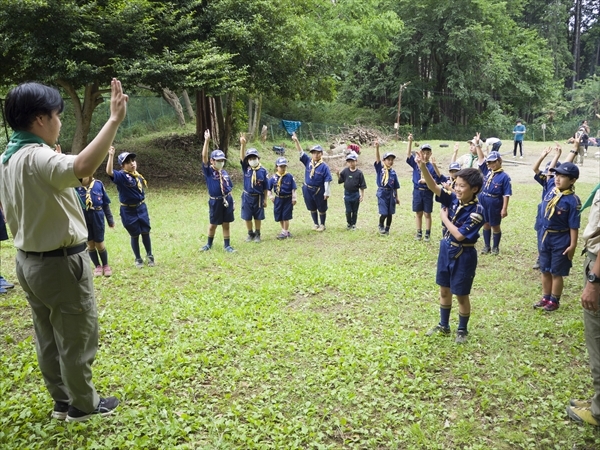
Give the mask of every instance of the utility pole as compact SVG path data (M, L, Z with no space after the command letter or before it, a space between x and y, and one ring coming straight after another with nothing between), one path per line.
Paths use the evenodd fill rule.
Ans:
M396 139L399 139L400 116L401 108L401 104L402 92L410 83L410 81L408 81L401 85L400 84L399 92L398 101L397 120L395 125L396 131Z

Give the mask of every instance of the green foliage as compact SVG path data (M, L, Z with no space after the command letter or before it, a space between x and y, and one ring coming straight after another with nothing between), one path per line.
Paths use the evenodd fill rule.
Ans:
M600 114L600 76L594 74L592 77L588 78L582 82L576 84L576 88L568 93L572 99L572 105L581 112L593 117L597 114Z

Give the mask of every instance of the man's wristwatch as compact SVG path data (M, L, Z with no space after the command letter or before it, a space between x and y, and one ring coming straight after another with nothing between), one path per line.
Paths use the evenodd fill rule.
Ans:
M587 277L588 282L593 283L600 283L600 277L591 272L590 272Z

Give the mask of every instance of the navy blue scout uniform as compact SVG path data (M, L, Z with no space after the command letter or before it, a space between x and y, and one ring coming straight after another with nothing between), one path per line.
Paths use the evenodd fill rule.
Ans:
M485 223L489 223L493 227L501 224L501 212L503 205L503 196L512 196L511 178L502 168L496 171L491 171L487 166L486 162L479 166L484 178L484 183L479 198L481 205L484 209L484 213ZM487 160L491 161L492 153L490 153Z
M103 242L105 233L105 217L110 227L114 226L114 219L109 205L110 200L101 181L93 179L87 187L83 186L79 186L75 188L80 198L84 211L84 215L88 231L88 241Z
M376 182L378 189L376 194L378 201L378 210L380 215L386 215L384 216L395 214L396 204L395 191L401 187L395 171L393 168L387 169L382 161L373 163L376 173ZM387 152L382 159L390 156Z
M547 172L548 167L551 163L549 161L544 172L540 171L534 175L534 180L539 183L542 187L541 201L538 205L534 228L536 232L537 237L538 253L540 249L541 237L541 233L542 225L541 225L543 213L542 204L547 193L554 188L554 183L553 176L549 176ZM559 167L561 163L557 162L555 167ZM539 263L539 255L538 257L538 265Z
M275 197L274 200L274 221L279 222L293 219L293 213L292 194L297 188L294 176L286 171L283 175L276 173L268 180L268 190L272 191ZM284 158L278 158L276 162L276 166L287 166L287 160Z
M322 159L315 163L310 156L303 151L300 156L300 161L305 165L305 175L303 189L303 195L306 207L311 213L315 225L318 225L319 219L317 216L317 211L320 216L321 224L324 228L326 219L326 212L328 208L327 200L324 199L325 189L325 183L329 182L333 179L328 166ZM314 146L311 150L323 152L323 149L319 146Z
M431 213L433 209L433 192L429 189L425 183L418 182L422 179L421 171L414 158L414 154L410 154L412 155L406 159L407 164L412 167L413 196L412 211L414 212L418 212L422 211L426 213ZM431 162L427 162L426 166L429 172L436 183L440 184L447 179L438 176Z
M203 164L202 169L207 186L209 198L208 202L209 208L209 222L213 225L221 225L224 223L229 223L234 221L234 201L231 192L233 188L233 183L226 170L222 169L220 171L209 164ZM216 150L211 153L211 159L225 159L224 153L220 150Z
M253 155L258 158L258 152L254 149L249 149L246 153L245 159L240 161L244 175L244 189L242 196L241 218L246 221L250 221L254 219L261 220L265 219L264 203L265 197L265 192L268 188L268 173L266 169L259 164L254 168L249 165L248 161L248 157Z
M345 167L339 174L338 179L339 184L344 183L344 200L346 212L347 226L348 229L355 229L356 227L357 215L360 204L360 190L368 188L362 171L358 169L351 171L349 167ZM351 160L356 161L357 157L355 153L351 153L347 156L346 161Z

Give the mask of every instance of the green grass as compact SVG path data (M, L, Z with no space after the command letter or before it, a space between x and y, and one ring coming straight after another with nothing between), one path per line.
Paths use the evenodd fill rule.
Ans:
M0 448L31 449L70 448L159 449L246 448L516 449L595 449L600 445L600 432L568 421L564 410L570 398L590 398L592 390L579 303L582 258L577 255L571 277L567 278L560 311L547 315L531 309L540 294L540 276L531 268L536 256L533 223L541 189L534 183L514 184L499 257L481 256L473 290L469 343L460 347L447 337L425 338L424 333L439 320L438 291L434 277L441 223L435 211L432 243L415 242L408 167L398 158L402 201L387 239L376 236L377 216L371 149L360 157L369 185L355 232L346 232L341 187L334 186L325 234L311 231L310 217L300 198L291 226L294 239L276 241L277 227L268 208L261 245L242 242L246 233L237 208L231 239L237 254L224 253L220 228L212 251L203 255L197 251L206 241L207 220L206 189L200 181L177 180L183 167L190 167L189 176L200 171L197 160L181 160L168 178L160 180L145 171L175 157L143 144L139 150L139 170L149 179L148 201L157 267L136 270L125 229L107 230L106 241L115 276L95 280L102 340L94 368L94 381L101 395L116 395L123 401L115 416L72 425L48 419L52 404L38 371L28 305L19 287L0 299ZM2 248L2 275L14 281L14 250L6 242ZM300 182L303 174L294 151L290 168ZM107 187L117 213L118 198L113 185ZM592 183L578 185L578 193L589 192ZM454 329L458 320L456 306L450 320ZM235 198L239 200L241 182L237 182ZM263 153L269 165L275 158Z

